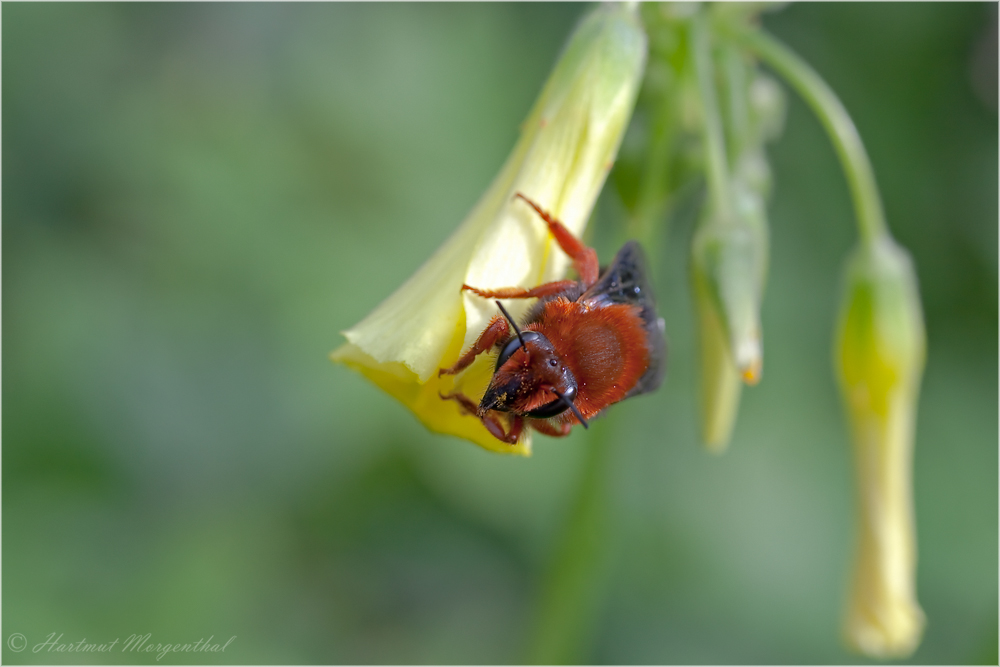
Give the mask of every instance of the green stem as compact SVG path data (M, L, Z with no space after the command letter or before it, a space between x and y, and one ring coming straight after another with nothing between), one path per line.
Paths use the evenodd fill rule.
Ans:
M750 139L750 122L749 118L746 69L742 59L742 53L730 43L722 45L722 55L726 84L726 92L731 145L730 158L735 160L744 153L748 146Z
M614 432L612 416L590 430L587 440L587 453L581 480L569 514L555 547L554 553L541 587L527 662L531 664L588 664L595 627L599 614L608 555L610 519L608 515L609 496L608 479L610 434Z
M785 78L811 107L825 128L835 147L850 188L862 242L868 245L888 233L882 206L871 163L856 128L844 106L834 92L807 63L778 41L760 29L734 31L733 36L744 46L753 52Z
M671 85L656 102L651 135L642 174L640 178L632 235L648 247L653 246L654 232L665 233L656 223L661 223L665 228L664 211L669 191L669 163L674 140L674 130L676 123L674 109L675 86Z
M714 81L708 20L707 13L703 9L692 19L690 49L703 110L706 159L708 167L707 174L708 186L713 205L718 215L728 218L731 199L730 194L729 171L726 155L725 141Z

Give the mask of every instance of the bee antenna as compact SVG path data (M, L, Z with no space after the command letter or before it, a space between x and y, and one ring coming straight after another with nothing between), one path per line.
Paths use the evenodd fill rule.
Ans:
M574 403L559 392L553 389L552 391L557 397L563 401L573 413L584 427L585 429L589 429L588 423Z
M522 348L526 354L529 353L520 330L513 319L498 299L496 303L503 314L514 330L520 342Z

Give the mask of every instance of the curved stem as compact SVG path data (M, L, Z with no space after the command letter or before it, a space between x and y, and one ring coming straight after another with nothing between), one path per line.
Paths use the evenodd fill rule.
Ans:
M888 232L881 201L870 161L857 130L848 113L834 92L806 62L778 41L760 29L734 31L733 36L744 46L753 52L785 78L811 107L820 120L833 142L847 179L853 201L862 242L868 245Z
M725 43L721 47L727 104L727 113L731 144L730 157L734 161L746 151L750 139L750 123L749 118L746 69L742 60L742 52L731 43Z
M705 11L701 11L692 19L691 30L691 56L694 66L699 92L703 109L705 149L706 153L708 189L716 212L723 217L728 217L731 198L730 194L729 171L726 154L725 141L714 82L708 19Z

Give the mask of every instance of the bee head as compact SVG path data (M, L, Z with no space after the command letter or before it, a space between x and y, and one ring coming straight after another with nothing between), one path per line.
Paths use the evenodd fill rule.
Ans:
M497 359L494 374L479 406L480 415L489 410L516 413L539 419L554 417L569 409L573 411L585 426L586 422L573 403L578 391L576 379L546 336L536 331L520 331L500 305L502 311L517 334L505 343Z

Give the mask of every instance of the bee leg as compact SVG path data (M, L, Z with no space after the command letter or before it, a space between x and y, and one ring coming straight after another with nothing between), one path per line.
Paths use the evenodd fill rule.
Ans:
M447 395L438 393L443 400L453 400L458 403L463 413L479 416L483 424L491 434L499 440L511 445L516 444L523 429L523 418L518 415L513 415L510 431L506 432L496 415L489 411L483 415L478 415L478 407L470 398L459 392Z
M573 424L569 422L560 422L558 428L548 420L540 420L533 422L531 426L539 433L553 437L564 437L570 434Z
M489 324L469 350L463 355L458 360L452 367L439 369L438 376L445 375L453 375L459 373L471 364L478 355L489 349L508 336L509 332L509 326L505 318L501 315L496 315L491 320Z
M499 288L490 290L473 287L463 284L462 289L472 292L482 297L506 299L543 297L558 294L576 285L578 281L568 280L562 280L543 284L530 289L517 287Z
M511 423L509 432L504 432L502 425L496 417L489 412L481 417L484 425L494 437L510 445L516 445L524 426L523 418L519 415L512 415Z
M439 395L442 400L453 400L458 403L463 413L475 416L478 416L478 405L469 398L460 392L451 393L446 395L439 392Z
M564 252L572 259L574 267L586 289L597 281L599 274L599 267L597 255L595 250L585 245L578 239L559 221L533 201L518 191L515 196L523 200L536 211L541 218L547 223L549 230Z

